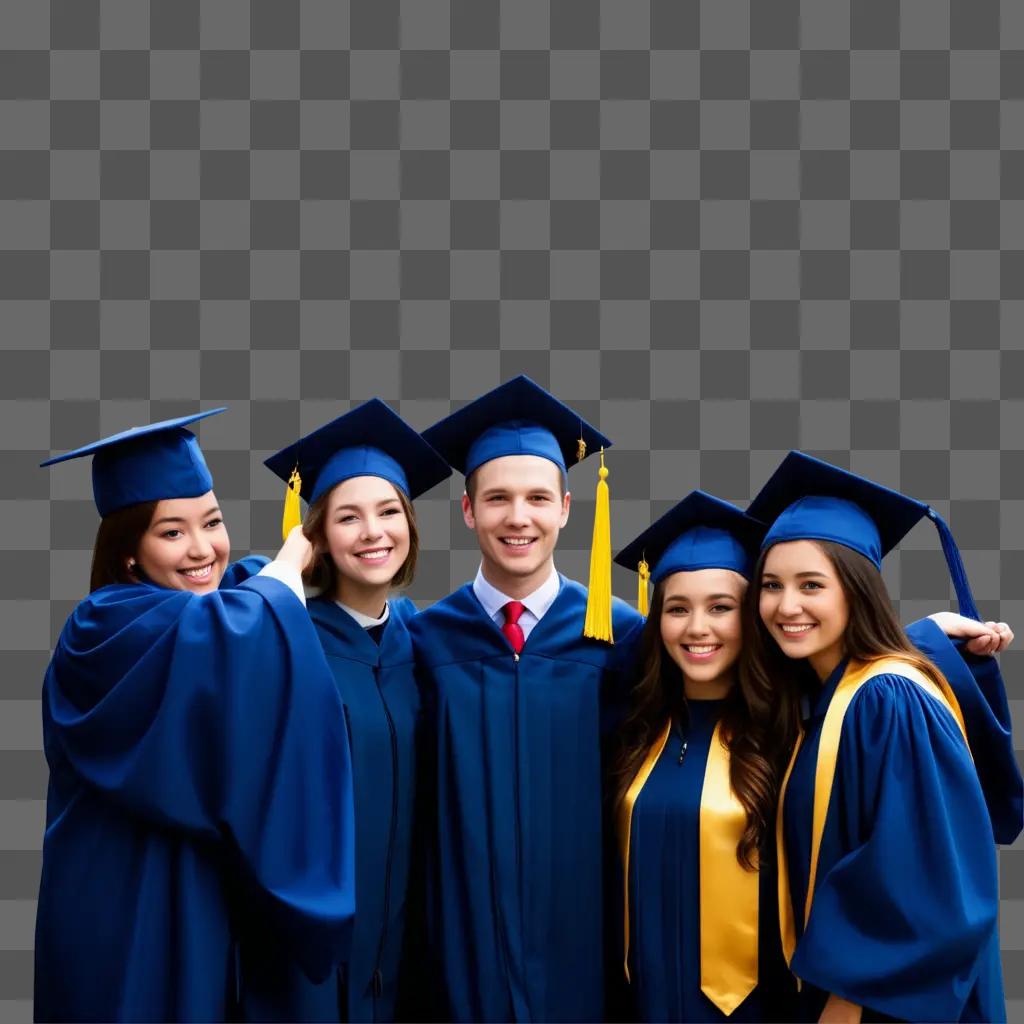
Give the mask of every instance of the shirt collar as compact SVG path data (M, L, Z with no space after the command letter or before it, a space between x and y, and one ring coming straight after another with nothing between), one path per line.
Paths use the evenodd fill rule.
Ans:
M348 614L363 628L368 629L385 623L389 617L389 606L386 601L384 611L380 617L371 617L348 606L339 601L334 602L344 611Z
M547 611L558 595L560 584L557 572L553 569L549 578L534 591L520 600L526 609L539 621ZM490 618L495 618L506 604L513 599L496 588L485 579L480 565L473 584L474 593Z

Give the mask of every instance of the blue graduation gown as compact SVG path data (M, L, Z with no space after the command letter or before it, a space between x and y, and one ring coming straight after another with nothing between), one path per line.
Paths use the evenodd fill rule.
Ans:
M791 968L804 982L799 1019L816 1020L830 991L865 1007L865 1020L892 1018L911 1021L1005 1021L997 923L998 879L993 833L975 769L958 728L948 711L911 679L889 673L869 679L854 696L843 722L831 799L822 838L813 904L806 932L801 928L809 874L815 767L824 714L847 665L842 662L824 684L805 723L806 736L795 761L784 805L784 833L798 941Z
M779 937L774 852L768 849L762 857L759 876L759 950L758 985L728 1017L701 991L700 920L700 802L712 736L726 702L722 700L689 700L689 720L682 731L676 726L633 806L630 839L630 973L633 1006L639 1021L785 1021L793 1019L795 986L783 958ZM681 764L679 757L684 734L688 745Z
M1009 707L998 659L992 656L977 656L970 653L962 642L950 640L934 621L926 618L907 626L907 634L916 647L938 667L949 683L960 704L975 765L989 811L996 843L1011 844L1024 829L1024 786L1014 748Z
M406 911L415 782L416 731L420 702L414 672L412 647L407 624L417 610L408 598L392 599L379 646L354 618L327 597L308 601L308 608L342 700L350 737L356 820L356 912L349 951L336 976L314 985L280 949L271 934L251 938L242 948L243 1003L248 1020L389 1021L394 1019Z
M425 691L436 726L435 776L437 819L429 904L432 952L443 991L443 1015L456 1020L595 1021L603 1016L603 811L601 763L602 695L623 685L642 623L640 616L620 600L613 603L615 646L583 637L586 588L561 576L559 595L531 633L518 659L468 584L417 616L411 627Z
M235 942L247 916L271 922L311 978L327 977L346 947L354 905L351 775L348 742L340 701L306 610L287 586L272 578L251 576L261 561L231 567L220 590L203 596L146 584L108 585L79 603L61 633L43 687L43 734L50 775L36 935L35 1013L38 1020L214 1021L236 1012Z

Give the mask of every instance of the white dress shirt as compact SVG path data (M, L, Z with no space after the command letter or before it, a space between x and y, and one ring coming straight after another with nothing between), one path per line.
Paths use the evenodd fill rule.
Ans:
M335 601L336 605L348 614L361 626L365 629L369 629L376 626L384 624L389 619L389 606L386 601L384 611L380 617L375 617L369 616L339 601Z
M543 584L530 594L520 600L524 607L524 611L518 621L524 635L524 641L549 608L559 593L560 581L557 573L553 568L551 575ZM498 590L484 578L481 563L472 586L474 593L486 612L500 628L505 622L503 608L512 598Z

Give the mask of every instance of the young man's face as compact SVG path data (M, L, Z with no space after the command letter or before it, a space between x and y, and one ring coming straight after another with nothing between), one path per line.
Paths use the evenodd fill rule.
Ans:
M473 482L474 498L463 495L462 504L465 523L476 532L483 560L485 575L491 583L512 596L526 595L546 580L552 570L552 558L560 530L568 520L571 496L562 492L562 475L558 466L546 459L531 455L511 455L486 462L475 471Z

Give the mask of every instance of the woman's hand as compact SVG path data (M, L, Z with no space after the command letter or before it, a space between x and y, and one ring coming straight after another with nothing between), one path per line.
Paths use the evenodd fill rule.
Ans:
M292 529L276 557L277 561L283 562L294 568L300 573L308 566L312 558L313 550L311 544L304 534L301 526L297 526Z
M831 993L819 1019L820 1024L860 1024L863 1009L858 1005Z
M948 637L967 640L966 649L976 655L992 655L1004 651L1013 641L1014 633L1006 623L990 621L983 623L952 612L938 612L927 616L938 625Z

